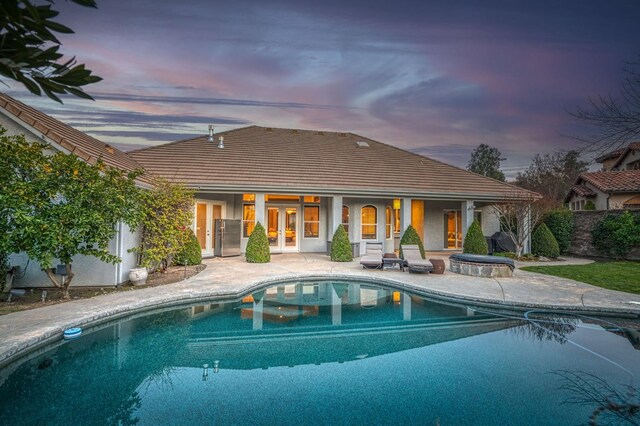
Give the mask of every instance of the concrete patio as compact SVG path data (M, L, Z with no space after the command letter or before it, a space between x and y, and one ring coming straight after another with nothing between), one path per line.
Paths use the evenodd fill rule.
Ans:
M288 254L273 256L269 264L248 264L243 257L206 259L204 263L208 266L203 272L187 280L163 286L109 294L0 316L0 366L12 360L24 350L39 347L46 343L59 339L65 329L76 326L84 327L160 306L193 303L208 299L234 299L265 285L285 280L345 279L351 278L389 285L448 301L459 301L476 306L498 305L506 309L519 310L541 309L566 310L587 314L640 316L640 295L613 291L566 279L532 273L516 269L512 278L478 278L454 274L448 271L443 275L410 274L397 269L363 270L357 259L348 263L331 262L324 254ZM565 259L561 264L590 263L583 259ZM439 257L447 261L448 254L429 253L427 257Z

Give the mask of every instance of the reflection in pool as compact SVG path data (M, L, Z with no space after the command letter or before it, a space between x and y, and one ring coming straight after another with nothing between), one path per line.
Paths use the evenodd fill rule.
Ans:
M75 341L62 342L46 352L38 352L0 371L0 418L3 424L303 424L584 424L594 415L598 423L625 417L640 421L633 407L638 404L636 376L640 373L640 352L613 322L573 316L555 318L533 313L525 321L521 314L492 315L467 307L439 303L409 293L368 284L319 281L276 285L235 301L211 303L141 316L98 327ZM640 326L626 319L627 335Z

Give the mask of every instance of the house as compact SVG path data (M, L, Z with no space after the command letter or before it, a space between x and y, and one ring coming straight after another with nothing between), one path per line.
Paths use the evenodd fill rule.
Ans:
M492 204L515 199L533 200L537 194L353 133L287 129L253 126L202 136L125 153L5 95L0 94L0 123L12 133L24 133L28 139L47 142L52 148L77 155L89 162L102 157L107 164L129 170L144 168L146 176L139 183L148 186L150 175L185 184L196 192L193 228L205 256L212 256L215 250L214 219L241 219L241 248L242 252L257 221L265 226L272 252L325 252L338 224L344 225L352 242L364 253L366 242L382 242L389 253L398 248L402 231L412 224L422 237L427 250L461 250L466 231L475 218L480 222L485 235L491 235L500 229ZM114 285L126 281L126 274L136 260L127 250L137 244L137 235L122 228L113 244L113 253L123 258L123 263L116 266L104 264L94 259L79 259L74 262L75 285ZM47 286L37 265L31 265L20 285ZM17 255L20 265L26 265L28 260Z
M382 242L389 253L398 248L401 232L411 223L422 237L427 250L461 249L465 232L475 218L480 221L485 235L491 235L500 228L492 207L494 203L513 198L530 198L533 194L525 190L442 163L357 134L349 133L252 126L133 151L129 154L150 173L183 183L196 191L195 223L194 230L205 255L210 255L215 251L212 224L215 218L242 219L242 250L257 220L267 229L272 252L325 252L337 226L343 223L352 242L360 243L360 252L364 253L366 242Z
M640 142L630 144L625 148L603 155L595 160L602 164L602 170L597 172L589 172L581 174L565 197L564 201L570 209L576 211L588 209L602 210L623 209L640 209Z

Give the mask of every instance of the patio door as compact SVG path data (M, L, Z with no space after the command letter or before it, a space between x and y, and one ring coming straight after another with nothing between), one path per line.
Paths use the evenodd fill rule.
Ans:
M298 252L298 237L297 233L298 225L298 206L269 206L267 209L267 233L270 249L272 253L294 252Z
M221 219L225 218L225 208L226 206L224 202L208 201L196 201L194 216L194 232L200 245L203 257L208 257L213 256L215 247L214 228L216 219Z
M444 211L444 249L462 249L462 218L460 210Z

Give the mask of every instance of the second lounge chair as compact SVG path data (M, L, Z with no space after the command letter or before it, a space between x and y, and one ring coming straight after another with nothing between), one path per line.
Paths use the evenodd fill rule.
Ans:
M410 273L427 273L433 271L433 265L429 260L423 259L419 249L418 245L402 245L402 252Z

